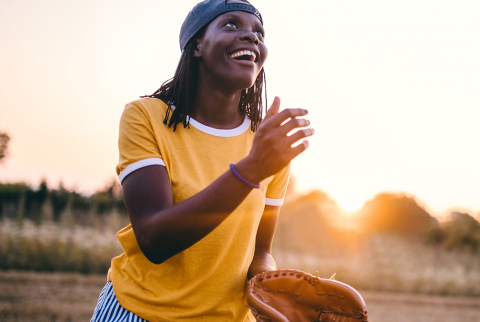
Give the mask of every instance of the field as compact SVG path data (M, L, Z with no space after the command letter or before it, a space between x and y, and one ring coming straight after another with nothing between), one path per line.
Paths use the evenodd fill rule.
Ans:
M421 321L426 322L480 321L480 224L472 217L466 214L457 213L447 222L430 231L434 235L422 234L412 235L378 231L368 233L335 226L341 218L331 207L327 207L321 193L314 193L283 207L273 247L273 254L279 268L294 268L313 273L318 270L320 276L328 278L336 272L336 278L359 289L365 298L371 322ZM17 207L10 201L1 205L0 228L0 322L29 321L89 321L101 290L106 281L105 273L110 266L111 259L123 251L115 236L117 231L128 224L128 215L112 206L110 211L99 212L111 194L103 192L87 200L78 194L70 195L61 190L51 193L51 197L64 196L65 209L61 211L47 202L42 206L26 202L22 191ZM423 213L424 217L428 215L408 198L392 197L396 208L409 211L399 213L399 218L409 221L408 213ZM385 213L379 213L380 219L391 215L390 206ZM84 205L77 209L68 204ZM37 196L40 190L29 194Z
M0 321L4 322L31 321L41 322L52 321L58 322L67 321L71 322L82 321L89 321L93 312L98 296L106 280L105 275L84 275L73 273L43 273L4 271L0 271ZM417 322L442 322L477 321L480 314L480 297L450 297L419 295L414 295L406 293L393 293L362 291L369 311L369 322L398 322L402 321Z

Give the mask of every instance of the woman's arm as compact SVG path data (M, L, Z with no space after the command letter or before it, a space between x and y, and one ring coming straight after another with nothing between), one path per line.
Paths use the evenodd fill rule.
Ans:
M271 253L273 240L277 225L280 209L280 207L266 205L259 226L256 237L256 243L254 256L248 272L248 279L260 273L267 271L277 270L277 265Z
M240 181L230 170L226 172L206 188L195 195L173 206L173 198L168 176L164 167L160 166L150 166L135 171L127 176L123 182L124 197L134 232L140 247L145 256L153 263L160 263L188 248L203 238L225 220L246 197L252 189ZM278 114L280 100L276 98L256 133L250 154L245 158L236 164L237 171L245 178L251 182L257 183L281 170L295 157L306 149L309 145L306 141L292 149L291 145L300 140L313 134L313 129L300 130L290 136L286 135L296 128L308 126L309 121L295 117L306 115L308 111L301 109L287 109Z

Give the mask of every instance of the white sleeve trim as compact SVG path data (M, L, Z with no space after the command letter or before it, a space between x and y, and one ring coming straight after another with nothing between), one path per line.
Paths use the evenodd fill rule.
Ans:
M135 171L141 168L154 165L158 165L165 166L165 164L163 160L159 158L147 158L149 159L144 159L131 164L124 169L119 176L119 180L121 185L126 176Z
M275 199L265 198L265 204L271 206L281 206L283 205L283 201L285 200L281 199Z

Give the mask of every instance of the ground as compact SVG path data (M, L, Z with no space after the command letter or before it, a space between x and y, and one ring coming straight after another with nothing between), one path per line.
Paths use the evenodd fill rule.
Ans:
M92 315L99 294L106 281L106 276L100 275L88 275L57 273L44 273L0 271L0 321L5 322L32 321L38 322L89 321ZM448 297L398 293L388 293L361 291L367 304L370 322L421 322L444 322L477 321L480 314L480 298L462 297Z

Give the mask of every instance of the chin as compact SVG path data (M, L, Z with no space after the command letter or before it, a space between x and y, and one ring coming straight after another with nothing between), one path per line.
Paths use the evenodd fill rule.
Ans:
M247 83L245 83L245 85L241 88L242 90L251 88L255 83L255 78L254 80Z
M242 90L250 88L254 85L257 78L258 74L254 76L249 75L248 77L242 76L244 77L236 77L232 79L233 82L238 89Z

